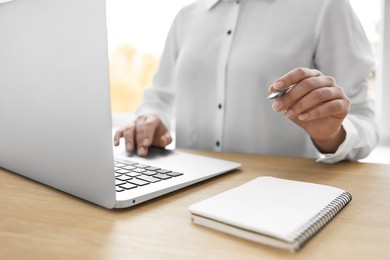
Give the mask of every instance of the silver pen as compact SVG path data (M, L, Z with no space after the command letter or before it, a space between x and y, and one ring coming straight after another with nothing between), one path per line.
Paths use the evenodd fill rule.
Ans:
M294 85L290 86L287 88L283 90L279 90L281 91L277 90L272 92L267 98L267 100L275 99L282 96L287 92L293 87L293 86Z

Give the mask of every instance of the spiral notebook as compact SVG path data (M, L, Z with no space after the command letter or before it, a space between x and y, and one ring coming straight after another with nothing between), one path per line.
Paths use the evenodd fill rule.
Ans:
M344 190L330 186L270 177L259 177L240 186L194 204L188 207L194 223L218 230L226 233L257 242L294 252L298 250L308 241L349 203L352 198L351 194Z

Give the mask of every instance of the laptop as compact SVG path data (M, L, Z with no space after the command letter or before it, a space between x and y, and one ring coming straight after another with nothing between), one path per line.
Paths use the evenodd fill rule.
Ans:
M183 152L160 149L153 149L148 157L142 158L127 154L122 150L114 153L112 137L112 126L110 106L106 17L105 0L12 0L0 2L0 167L32 179L106 208L121 208L130 207L159 196L238 168L240 163L199 156Z

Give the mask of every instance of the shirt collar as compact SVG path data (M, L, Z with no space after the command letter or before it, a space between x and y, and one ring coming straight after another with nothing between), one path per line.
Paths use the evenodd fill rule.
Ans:
M209 10L221 0L204 0L203 3L204 1L204 5L207 10Z
M205 8L208 10L209 10L213 7L219 2L223 1L228 2L232 2L236 0L203 0Z
M209 10L213 7L219 2L224 2L222 1L229 2L233 2L238 0L203 0L204 5L207 10ZM270 2L276 1L274 0L267 0Z

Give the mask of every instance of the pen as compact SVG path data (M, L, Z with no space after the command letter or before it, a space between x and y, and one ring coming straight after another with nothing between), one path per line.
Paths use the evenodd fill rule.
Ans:
M289 87L283 90L279 91L280 90L274 91L267 97L267 100L275 99L282 96L292 88L294 86L289 86Z

